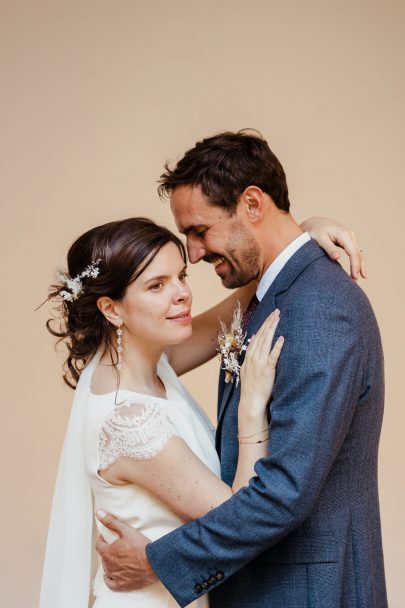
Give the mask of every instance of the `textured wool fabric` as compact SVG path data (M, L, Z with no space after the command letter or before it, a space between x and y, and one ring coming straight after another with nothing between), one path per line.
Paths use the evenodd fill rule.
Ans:
M285 341L269 406L270 438L268 456L255 463L256 476L233 497L198 520L185 525L148 546L147 553L153 568L182 607L198 596L198 583L219 570L224 576L208 586L211 608L243 608L275 606L279 608L387 608L377 484L377 457L383 410L384 380L381 341L375 317L366 296L337 263L331 261L313 241L303 246L287 263L258 306L248 328L248 337L257 331L274 308L280 308L281 319L274 339L283 334ZM240 387L225 383L222 372L220 377L217 446L220 455L222 478L231 485L235 474L238 454L237 417Z

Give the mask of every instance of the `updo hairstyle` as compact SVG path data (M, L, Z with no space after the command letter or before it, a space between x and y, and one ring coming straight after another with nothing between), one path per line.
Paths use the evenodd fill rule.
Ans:
M97 306L98 297L107 296L114 300L121 300L125 295L127 287L142 274L164 245L172 241L177 247L186 264L186 253L183 243L167 228L156 224L148 218L138 217L108 223L94 228L86 232L75 241L70 248L67 256L68 274L72 278L80 275L86 267L97 262L98 276L94 277L89 276L82 279L83 291L79 297L70 301L63 299L60 293L66 289L66 284L56 284L51 286L48 299L58 299L60 326L58 331L52 327L55 318L48 320L46 324L48 330L67 345L68 355L63 367L64 371L63 380L72 388L76 388L82 369L99 348L110 351L113 365L117 364L118 358L113 336L116 327L108 322Z

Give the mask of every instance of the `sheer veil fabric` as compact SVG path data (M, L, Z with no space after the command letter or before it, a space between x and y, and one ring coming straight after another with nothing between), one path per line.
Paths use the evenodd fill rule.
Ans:
M84 437L86 406L89 397L92 377L102 353L98 352L83 370L77 386L60 459L52 505L41 588L39 608L87 608L89 604L93 545L92 533L93 529L93 513L92 494L85 466Z

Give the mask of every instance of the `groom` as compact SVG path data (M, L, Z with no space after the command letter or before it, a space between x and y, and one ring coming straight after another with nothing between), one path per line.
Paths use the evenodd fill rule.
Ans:
M383 359L379 333L374 314L364 293L300 228L290 214L286 179L282 166L261 137L245 132L220 134L202 141L184 155L173 171L168 169L162 178L160 192L171 196L171 208L179 230L186 235L190 262L210 261L225 287L234 288L257 280L257 299L252 304L248 337L255 333L273 309L280 308L282 318L277 331L286 338L269 407L270 435L269 454L255 465L256 477L233 497L198 520L186 524L153 543L107 514L102 522L122 536L113 546L98 543L112 590L128 590L141 587L159 578L182 607L209 591L212 608L275 607L386 608L386 600L377 485L377 456L383 409ZM237 415L240 388L234 383L224 383L223 371L220 376L217 442L224 481L232 485L238 456Z

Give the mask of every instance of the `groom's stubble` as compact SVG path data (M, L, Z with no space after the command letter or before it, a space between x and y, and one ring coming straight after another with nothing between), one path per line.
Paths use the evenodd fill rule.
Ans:
M252 281L257 279L260 272L260 247L256 240L242 222L237 222L235 228L227 242L221 255L227 260L227 271L223 273L218 273L222 283L226 288L231 289L237 288L246 285ZM216 252L211 252L202 259L210 264L217 256Z

